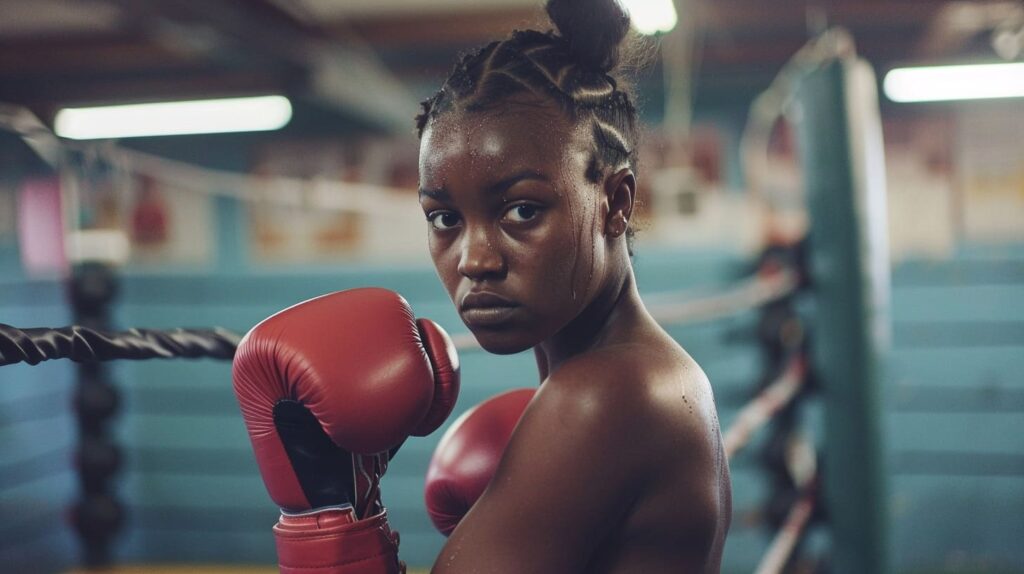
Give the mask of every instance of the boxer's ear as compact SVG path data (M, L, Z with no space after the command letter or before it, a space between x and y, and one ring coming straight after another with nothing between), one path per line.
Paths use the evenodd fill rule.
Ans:
M609 237L619 237L625 233L634 208L636 185L635 177L630 169L624 168L606 177L604 189L608 204L608 211L605 215L604 232Z

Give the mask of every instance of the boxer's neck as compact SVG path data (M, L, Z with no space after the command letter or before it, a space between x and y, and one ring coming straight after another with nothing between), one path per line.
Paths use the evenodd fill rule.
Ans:
M549 339L534 347L541 381L545 379L567 360L582 353L624 340L630 340L629 334L639 327L648 315L637 291L632 268L627 267L621 278L600 292L582 313L568 325Z

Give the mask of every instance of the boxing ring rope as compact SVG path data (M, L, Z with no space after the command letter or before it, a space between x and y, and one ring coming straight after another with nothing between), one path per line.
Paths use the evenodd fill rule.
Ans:
M807 360L802 353L790 358L784 371L741 409L734 421L723 434L723 442L726 455L730 460L750 442L756 432L772 420L776 414L795 401L806 387L807 377ZM811 522L817 502L817 460L812 447L802 444L812 454L804 459L787 457L787 469L790 476L800 489L801 493L798 499L791 507L783 523L757 567L754 574L780 574L788 563Z
M790 491L795 499L779 522L778 528L753 572L757 574L782 574L786 569L811 525L820 518L816 515L820 507L819 490L821 479L818 468L819 462L814 446L806 435L790 435L784 453L786 476L795 487ZM744 407L735 421L723 435L730 461L740 449L744 448L753 434L776 414L799 397L806 384L806 358L801 355L790 359L785 371ZM760 521L764 521L763 512Z
M0 366L23 362L35 365L41 361L66 358L77 361L139 360L157 358L198 358L231 359L241 335L224 328L159 330L153 329L133 329L114 333L74 326L56 329L42 328L21 329L0 323ZM661 324L680 324L712 320L756 308L794 293L798 283L797 275L790 271L768 274L756 274L723 293L701 298L675 302L656 302L650 306L651 315ZM451 336L457 350L476 350L480 348L471 333L462 333ZM679 297L675 293L655 297Z
M791 403L805 384L805 359L801 356L792 359L783 373L742 408L732 425L723 434L724 451L730 459L740 450L748 444L754 433L770 421L775 414Z
M755 570L755 574L776 574L781 573L791 557L793 552L805 533L813 515L817 499L816 494L813 487L808 487L791 508L782 526L778 532Z
M0 102L0 129L18 136L48 165L58 171L66 168L72 154L88 154L124 172L172 184L177 188L213 197L226 197L245 202L282 208L323 212L358 213L386 218L404 217L418 213L419 207L408 199L412 190L370 183L276 176L256 176L203 167L130 149L108 142L70 141L59 138L30 109Z
M242 336L222 328L157 330L149 329L134 329L118 332L107 332L79 326L64 327L59 329L41 328L20 329L0 323L0 366L23 362L32 365L48 360L69 359L78 362L105 361L122 359L137 360L156 358L209 358L230 360Z
M770 302L779 300L796 292L799 282L797 273L788 269L769 273L757 273L738 282L721 293L692 299L681 298L679 292L649 297L655 301L647 307L654 319L661 325L671 324L675 325L715 320L758 308Z

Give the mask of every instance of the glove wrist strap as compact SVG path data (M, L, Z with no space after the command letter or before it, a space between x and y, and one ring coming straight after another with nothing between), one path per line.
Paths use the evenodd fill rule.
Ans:
M284 574L397 574L401 571L398 558L398 535L389 528L385 511L362 520L357 520L352 508L330 508L318 512L298 514L282 514L273 529L276 541L280 572Z

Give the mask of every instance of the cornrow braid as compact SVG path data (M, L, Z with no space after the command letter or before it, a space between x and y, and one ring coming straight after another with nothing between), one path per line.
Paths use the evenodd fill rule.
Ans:
M594 169L588 170L588 177L596 181L605 168L618 166L625 161L633 171L637 172L638 113L629 90L620 85L624 83L606 71L584 67L575 58L566 39L554 32L516 31L506 40L491 43L462 57L439 91L421 104L422 110L416 118L417 135L421 137L428 124L437 117L451 110L482 111L495 108L508 99L523 94L554 102L575 123L589 122L593 133L596 153Z

